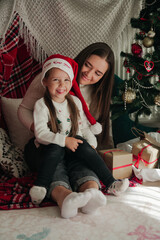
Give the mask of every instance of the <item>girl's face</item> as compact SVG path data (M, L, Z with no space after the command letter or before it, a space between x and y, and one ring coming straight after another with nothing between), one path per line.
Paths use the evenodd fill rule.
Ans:
M79 78L79 83L83 85L89 85L97 83L103 76L106 72L108 69L108 64L105 59L100 57L96 55L91 55L84 63L81 70Z
M58 102L60 103L64 101L66 96L70 90L72 85L71 82L71 81L67 73L62 70L58 68L52 68L49 73L49 77L48 78L44 78L43 83L45 87L47 87L52 99L56 102Z

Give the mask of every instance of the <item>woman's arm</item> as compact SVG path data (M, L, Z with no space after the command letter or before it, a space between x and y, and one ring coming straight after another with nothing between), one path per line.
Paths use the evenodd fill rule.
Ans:
M30 85L19 107L17 112L18 116L19 119L26 128L33 132L34 128L33 121L33 112L34 106L36 101L42 97L43 97L45 89L44 88L41 83L40 76L41 78L41 73L34 78L34 79Z
M24 107L26 106L24 106L21 104L20 106L19 104L18 113L17 111L18 117L19 119L22 123L29 131L34 132L33 116L33 112L32 109L28 109Z

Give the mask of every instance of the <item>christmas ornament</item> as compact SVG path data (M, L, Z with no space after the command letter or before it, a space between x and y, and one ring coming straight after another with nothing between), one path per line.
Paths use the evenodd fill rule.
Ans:
M152 38L146 37L143 39L143 43L144 47L148 48L153 46L154 42L154 39Z
M145 33L146 32L142 31L138 33L142 36L146 35L145 34Z
M128 103L132 103L135 98L136 98L136 94L134 90L130 88L128 90L123 93L122 98L124 102Z
M154 99L155 104L159 106L160 106L160 95L157 95Z
M150 30L147 35L149 38L153 38L155 36L155 32L152 30Z
M130 73L130 68L127 68L127 71L125 72Z
M135 43L131 45L131 50L133 54L134 55L140 57L141 57L142 52L142 48L139 44Z
M146 69L149 73L154 67L154 62L146 60L144 63L145 70Z

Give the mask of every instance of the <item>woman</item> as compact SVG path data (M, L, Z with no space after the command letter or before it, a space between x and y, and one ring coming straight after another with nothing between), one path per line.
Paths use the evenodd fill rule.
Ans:
M77 80L82 90L82 94L86 101L93 116L101 123L103 128L102 133L98 138L99 148L106 147L109 136L109 112L114 75L114 54L108 45L104 43L93 43L79 53L75 60L79 66L78 76ZM101 185L98 178L95 173L82 164L78 162L78 160L72 158L68 160L67 169L66 169L63 162L59 164L53 177L48 196L52 198L57 203L61 210L62 217L69 218L74 216L78 213L78 209L82 207L82 212L87 213L93 213L100 207L106 205L106 199L99 189ZM28 89L26 94L18 110L18 115L23 124L27 127L32 130L34 129L32 112L33 110L35 101L43 96L44 90L40 82L40 76L37 76L33 81ZM47 152L41 152L37 150L34 143L34 139L31 139L25 148L25 158L31 170L36 171L38 167L39 158L45 161L45 157L47 156ZM126 179L122 181L115 181L111 186L107 186L109 192L115 195L118 195L126 190L129 184L128 180ZM89 194L89 199L87 203L83 193L84 192ZM32 157L30 153L30 152L32 152ZM71 192L73 188L74 192Z
M103 128L102 134L98 136L98 149L105 149L111 145L111 142L109 142L110 117L110 105L113 85L114 83L114 56L113 52L109 46L105 43L94 43L90 45L83 50L79 53L75 60L78 64L79 68L78 69L78 75L77 80L80 85L80 88L83 96L88 103L91 114L96 118L96 120L102 124L102 130Z

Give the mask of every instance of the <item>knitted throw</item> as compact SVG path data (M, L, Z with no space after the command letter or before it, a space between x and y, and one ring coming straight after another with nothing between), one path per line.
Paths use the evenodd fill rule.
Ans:
M0 37L4 38L5 33L14 16L15 13L18 13L20 17L20 33L34 58L41 62L46 58L46 55L50 55L55 53L59 53L70 57L74 57L86 46L94 42L103 41L110 45L116 53L116 45L119 38L130 21L131 17L137 17L142 7L143 0L67 0L20 0L8 1L2 0L0 3L0 14L1 18L0 25Z

